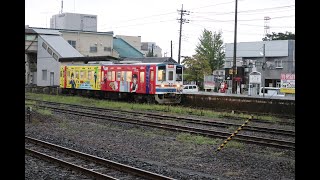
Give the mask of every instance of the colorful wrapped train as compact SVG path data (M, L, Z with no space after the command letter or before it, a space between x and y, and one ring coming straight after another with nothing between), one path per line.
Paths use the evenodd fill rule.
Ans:
M69 93L82 95L99 96L103 98L118 100L119 99L123 99L132 100L136 102L145 102L152 103L156 102L160 104L179 103L181 102L181 96L183 81L183 69L182 65L175 63L119 63L113 64L105 64L61 65L60 72L60 87L63 93Z

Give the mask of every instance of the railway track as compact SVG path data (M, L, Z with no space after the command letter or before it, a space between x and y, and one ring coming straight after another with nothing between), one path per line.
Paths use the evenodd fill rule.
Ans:
M121 113L122 114L126 113L127 114L143 116L143 117L156 119L161 120L169 120L183 122L216 127L221 127L226 128L231 126L236 127L238 127L242 125L238 123L222 122L205 120L201 120L193 118L190 118L178 116L167 115L156 113L140 112L136 112L125 110L119 110L108 108L102 108L85 106L68 104L58 103L55 102L41 101L38 100L38 102L42 102L47 104L58 105L66 105L73 108L78 108L97 111L97 110L105 112ZM270 128L256 126L248 125L243 127L243 130L257 132L267 133L277 135L281 135L291 137L295 137L295 131L282 129ZM255 119L250 120L255 122ZM32 100L34 99L30 99L28 100Z
M85 113L80 110L72 109L68 109L59 107L54 107L39 105L40 107L53 109L55 111L62 113L66 113L79 116L98 119L102 120L115 121L125 123L134 124L138 125L164 129L174 131L182 132L200 135L217 138L226 139L231 134L228 132L209 130L185 126L168 124L160 122L152 122L144 120L139 120L134 118L134 116L128 117L123 116L123 112L119 115L105 114L101 115L101 113L93 112L85 112ZM261 145L265 146L281 148L295 150L295 142L291 141L279 140L275 139L265 138L255 136L251 136L239 134L232 139L243 142ZM86 107L76 105L76 108L84 109ZM97 111L99 109L94 108L94 111ZM56 103L57 106L63 104ZM52 106L55 103L51 103ZM71 106L75 107L74 105ZM105 109L102 110L106 111Z
M113 179L111 180L120 179L141 179L164 180L172 180L173 178L168 177L123 164L88 154L87 154L67 148L47 142L43 141L33 138L25 136L25 152L33 156L52 162L57 163L65 167L73 169L80 172L97 179Z

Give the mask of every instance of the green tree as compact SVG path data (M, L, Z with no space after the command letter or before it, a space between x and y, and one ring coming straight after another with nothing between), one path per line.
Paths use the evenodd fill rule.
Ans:
M184 75L184 80L189 81L196 81L197 85L199 85L199 82L203 82L204 75L208 75L212 73L210 66L208 61L196 55L191 56L193 57L186 57L182 62L186 69L184 71L185 77Z
M266 37L265 37L261 40L265 41L276 40L295 40L295 34L294 34L290 32L286 31L285 33L281 33L281 32L278 33L272 32L272 34L267 34Z
M212 32L205 29L204 28L202 36L200 36L199 41L200 41L195 50L198 58L208 61L211 69L213 71L219 69L223 67L225 55L222 37L222 32L215 33L217 32L212 33Z
M154 57L153 54L153 52L151 52L150 48L148 52L146 55L146 57Z

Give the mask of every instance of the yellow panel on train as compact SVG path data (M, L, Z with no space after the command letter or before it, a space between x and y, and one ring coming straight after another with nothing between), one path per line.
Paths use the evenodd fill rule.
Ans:
M61 66L60 73L60 87L65 88L83 89L94 90L100 90L100 88L101 66L91 65L87 65L89 66Z

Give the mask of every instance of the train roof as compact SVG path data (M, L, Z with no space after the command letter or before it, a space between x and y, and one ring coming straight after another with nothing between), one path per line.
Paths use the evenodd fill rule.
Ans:
M182 65L175 63L150 63L134 62L128 62L114 63L107 61L109 62L103 62L99 61L101 62L90 62L86 64L65 64L63 65L72 66L93 66L97 65L101 66L106 65L118 66L135 65L159 65L164 64L162 65L169 64L173 64L182 66Z
M139 61L143 63L177 63L177 61L176 61L170 57L145 57L141 58L125 58L122 60L127 61Z

